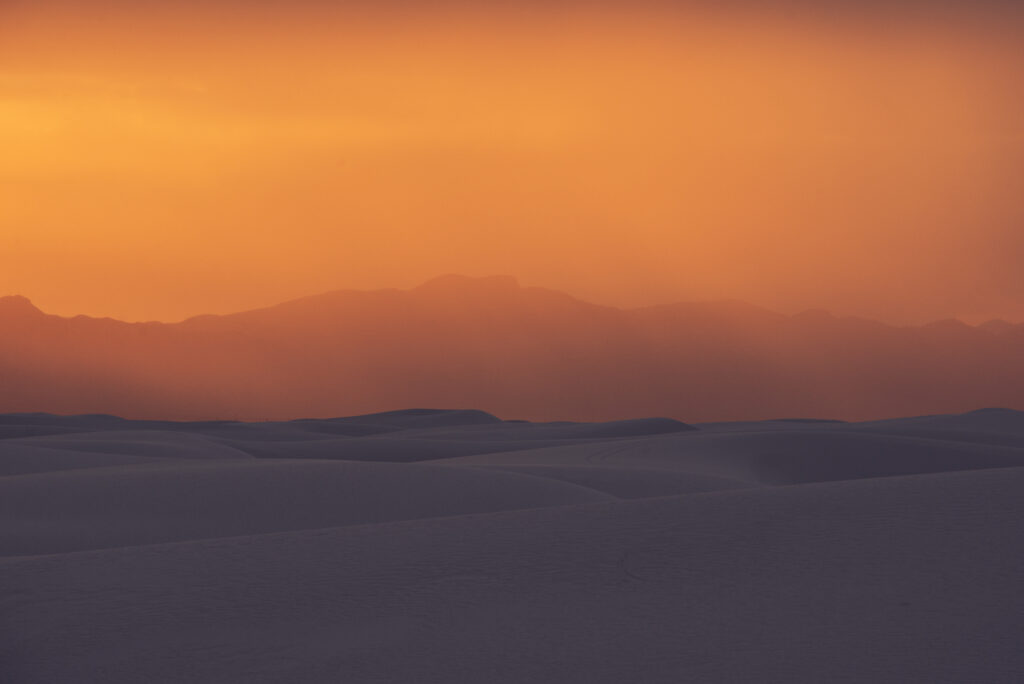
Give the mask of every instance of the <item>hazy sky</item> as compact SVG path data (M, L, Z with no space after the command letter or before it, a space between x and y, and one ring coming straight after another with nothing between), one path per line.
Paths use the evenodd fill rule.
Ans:
M227 2L65 2L6 0L0 4L0 294L24 293L49 312L173 320L197 313L240 310L335 288L409 287L441 273L507 274L602 302L623 305L694 299L738 298L787 312L819 307L898 322L957 317L1024 319L1024 50L1018 3L981 2L429 3Z

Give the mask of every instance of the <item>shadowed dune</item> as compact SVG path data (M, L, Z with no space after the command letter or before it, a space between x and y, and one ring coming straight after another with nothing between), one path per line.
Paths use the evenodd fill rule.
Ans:
M0 415L9 436L0 440L0 681L71 683L466 682L683 682L1017 683L1021 676L1019 576L1024 483L1024 413L994 409L861 424L796 420L692 426L661 418L596 424L507 422L480 411L414 410L280 423L129 421L106 416ZM48 434L23 435L17 428L47 428Z
M950 471L1024 466L1024 449L981 444L967 444L899 435L881 435L834 430L822 432L812 427L789 431L780 431L694 434L679 438L596 443L460 457L437 462L452 465L506 466L549 465L655 469L744 482L754 485L782 485L834 480L860 479Z
M514 464L486 465L488 469L526 474L574 483L624 499L657 497L746 488L760 485L755 483L715 476L682 471L659 470L634 467L597 467L582 465L518 465Z
M613 497L557 479L478 469L442 469L408 465L310 461L294 462L249 459L199 463L191 462L67 471L46 475L0 478L0 493L7 519L0 534L0 554L28 555L274 532L296 529L375 523L393 520L449 516L508 509L553 506L608 500Z
M129 454L85 452L37 446L23 443L5 443L0 450L0 477L101 467L159 462L159 457L142 456Z

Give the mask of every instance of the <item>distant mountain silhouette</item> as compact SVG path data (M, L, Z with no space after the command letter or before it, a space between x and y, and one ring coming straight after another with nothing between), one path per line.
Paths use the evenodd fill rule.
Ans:
M13 322L20 318L44 316L43 312L33 305L31 301L25 297L16 295L0 297L0 316L5 323Z
M954 413L992 405L1024 408L1024 327L1000 321L974 327L952 320L916 327L899 327L815 310L789 317L739 302L684 303L625 310L589 303L552 290L520 286L513 278L444 276L411 290L338 291L232 315L196 317L180 323L132 323L86 317L65 318L44 314L23 297L0 297L0 412L110 413L135 418L262 420L345 415L416 406L476 407L507 418L597 420L662 415L691 422L795 417L861 419L932 413Z

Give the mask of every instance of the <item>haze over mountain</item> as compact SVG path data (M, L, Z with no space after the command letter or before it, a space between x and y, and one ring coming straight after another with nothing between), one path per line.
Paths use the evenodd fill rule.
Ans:
M112 316L124 320L178 320L199 312L228 313L319 291L413 286L441 272L508 273L594 301L631 307L685 300L738 299L788 313L815 307L904 325L955 316L976 323L995 316L1024 321L1024 231L1023 55L1024 2L1006 0L550 0L543 2L324 0L3 0L0 17L0 292L29 294L48 313Z
M736 420L799 417L858 419L966 411L986 406L1024 407L1024 327L999 321L975 327L946 320L919 327L897 327L813 310L791 317L737 302L686 303L635 309L619 309L585 302L556 291L521 286L511 277L470 278L452 275L438 278L412 290L339 291L227 316L203 316L176 323L132 323L85 317L65 318L44 314L23 297L0 298L0 412L110 413L132 418L261 420L332 416L419 406L476 407L507 418L538 420L602 420L659 415L690 421Z

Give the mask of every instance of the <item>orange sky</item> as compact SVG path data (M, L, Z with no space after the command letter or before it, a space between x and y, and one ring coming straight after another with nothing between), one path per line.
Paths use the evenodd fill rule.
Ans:
M1024 68L1019 17L989 3L979 12L813 12L799 2L786 10L756 12L740 2L728 11L627 3L411 8L398 2L379 9L332 11L314 3L88 3L17 0L0 4L0 294L23 293L48 312L172 320L199 313L236 311L335 288L409 287L441 273L509 274L601 302L628 305L686 299L737 298L788 312L815 307L908 323L946 317L1024 319L1024 192Z

